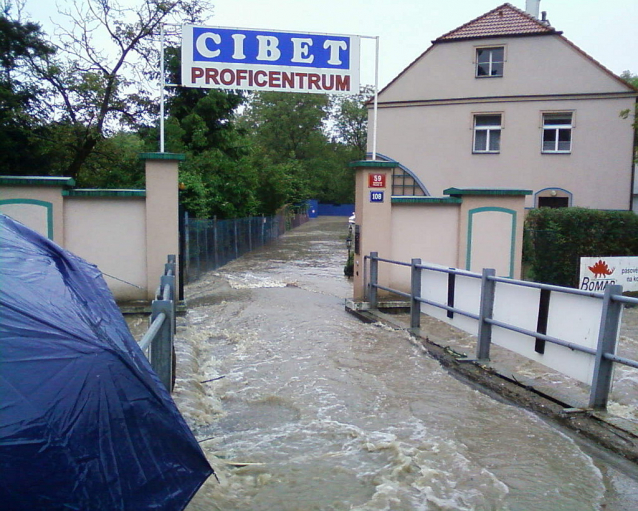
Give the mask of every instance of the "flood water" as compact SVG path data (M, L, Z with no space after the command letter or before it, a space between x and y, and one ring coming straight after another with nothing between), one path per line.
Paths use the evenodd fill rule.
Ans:
M218 480L212 476L194 497L187 510L296 510L638 510L638 486L631 468L591 449L526 410L494 399L454 378L404 332L376 324L364 324L344 311L344 298L351 296L351 284L344 276L346 218L319 218L285 235L281 240L241 258L187 287L188 314L180 320L177 339L178 377L174 398L217 472Z

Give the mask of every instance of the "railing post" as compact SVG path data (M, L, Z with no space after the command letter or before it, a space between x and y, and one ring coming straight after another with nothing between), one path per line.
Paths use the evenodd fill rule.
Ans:
M589 403L590 408L603 410L607 407L613 372L613 361L606 359L603 354L610 353L615 353L619 326L623 304L613 300L613 296L622 294L622 285L608 285L604 292L602 314L598 340L597 353L595 357L595 363Z
M253 231L252 227L253 223L253 217L248 217L248 239L249 251L252 251L253 249L252 231Z
M369 296L370 308L375 309L378 307L378 290L376 286L378 285L378 252L370 252L370 275L369 292Z
M172 301L159 300L155 300L152 304L151 322L161 313L165 314L166 318L151 346L150 361L152 367L170 394L172 389L173 353L173 337L172 333L174 321L173 306Z
M413 258L411 261L411 291L410 314L410 326L412 329L416 329L420 328L421 309L420 302L416 299L421 297L421 280L422 270L419 265L423 262L420 258Z
M169 275L170 273L168 272L172 272L172 275L176 275L176 255L168 255L167 259L167 263L165 265L165 275Z
M196 225L197 225L196 233L197 249L197 277L198 279L201 275L201 258L200 233L202 221L198 221Z
M496 275L495 269L483 269L482 275L478 333L478 338L476 356L477 360L489 360L490 356L490 351L492 332L492 325L485 320L491 319L493 315L494 300L495 294L495 281L488 278Z
M239 251L238 238L237 219L233 219L233 226L234 240L235 258L239 258Z
M182 256L183 261L185 270L182 282L184 284L191 282L190 275L191 254L190 239L190 223L188 213L186 210L184 213L184 230L185 238L184 240L185 252Z
M209 252L210 242L209 238L210 232L209 228L210 224L209 220L206 220L205 225L204 234L205 256L205 261L204 265L205 271L211 270L210 263L210 257Z
M174 336L176 329L176 312L177 302L175 294L175 283L176 279L175 275L163 275L160 280L160 288L163 294L164 287L168 285L170 290L169 292L168 301L170 301L172 305L171 321L171 335ZM159 296L160 299L164 300L167 297Z
M220 267L219 260L219 251L218 232L217 219L216 214L213 219L213 230L214 252L214 265L213 269L216 269Z

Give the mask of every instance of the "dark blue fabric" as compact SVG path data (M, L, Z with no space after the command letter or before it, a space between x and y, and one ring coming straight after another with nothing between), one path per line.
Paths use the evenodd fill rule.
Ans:
M0 214L0 510L179 510L184 508L212 470L194 436L133 338L98 269L31 230Z
M346 216L348 217L354 214L355 209L354 204L340 204L318 203L318 216Z

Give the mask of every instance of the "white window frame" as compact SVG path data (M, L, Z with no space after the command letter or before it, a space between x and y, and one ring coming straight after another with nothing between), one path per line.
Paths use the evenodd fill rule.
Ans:
M574 111L552 111L550 112L542 112L541 115L542 128L541 133L541 152L544 154L569 154L572 152L573 142L573 131L575 126L574 119ZM569 131L569 149L562 149L559 147L560 141L560 135L561 131ZM549 131L554 131L554 147L546 150L545 143L545 134ZM551 123L547 123L547 119L553 118L566 117L570 116L570 122L561 124Z
M474 51L475 51L474 57L475 61L475 78L500 78L504 76L504 65L506 61L506 49L504 45L493 45L491 46L483 46L475 47ZM488 74L482 75L479 74L479 51L489 51L489 61L487 62L488 68ZM503 54L502 61L498 60L494 60L494 52L491 50L502 50ZM501 74L492 74L494 64L501 64Z
M473 135L472 150L473 154L500 154L501 141L502 139L501 134L503 127L503 114L498 112L491 112L487 113L474 113L472 123ZM500 120L499 125L477 125L477 122L480 117L495 117L498 116ZM485 132L486 136L484 149L477 148L477 132ZM490 149L491 142L496 133L498 133L498 150Z

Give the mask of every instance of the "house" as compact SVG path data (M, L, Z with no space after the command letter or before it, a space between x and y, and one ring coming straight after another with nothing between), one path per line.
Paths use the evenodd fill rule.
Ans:
M620 118L620 111L634 108L638 92L568 40L542 16L538 19L538 0L527 1L531 14L506 3L434 40L431 46L378 94L378 153L402 164L415 181L422 183L420 195L441 196L448 188L528 189L533 192L526 198L525 208L545 206L577 206L611 210L632 210L633 174L633 120Z

